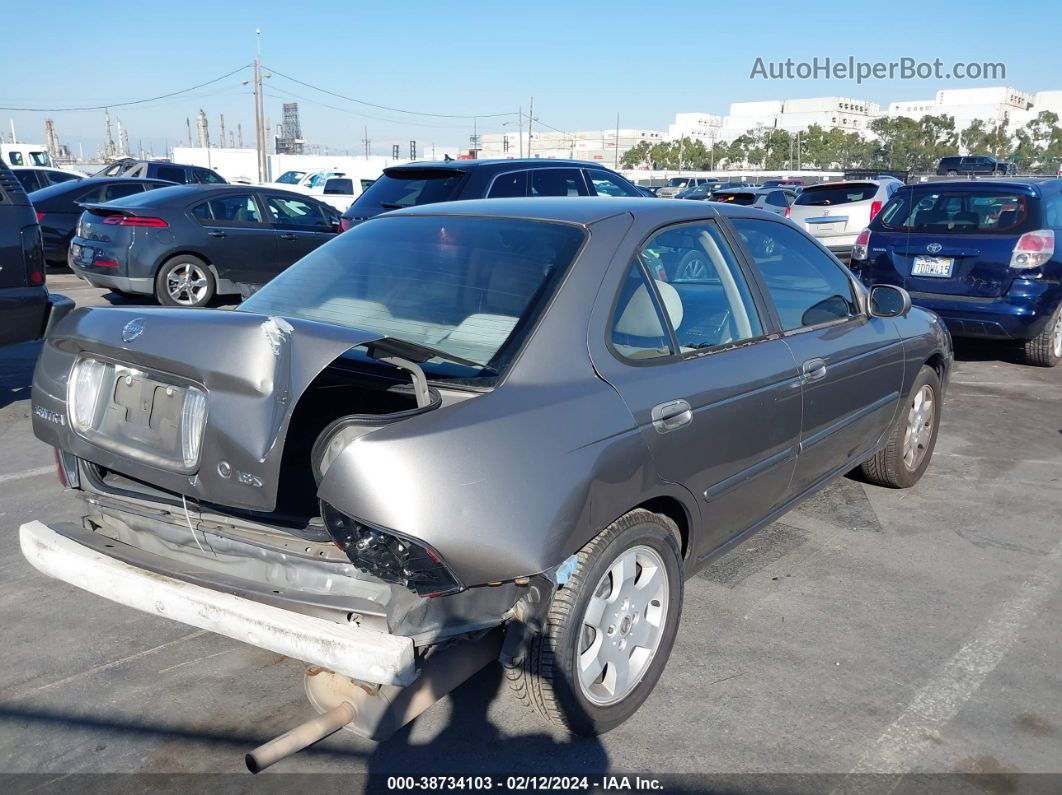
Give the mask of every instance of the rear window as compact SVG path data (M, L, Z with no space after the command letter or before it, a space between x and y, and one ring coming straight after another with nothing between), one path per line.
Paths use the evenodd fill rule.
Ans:
M819 185L805 188L797 198L794 203L801 206L831 206L873 199L878 190L878 186L873 183L849 183L841 185Z
M752 193L718 193L713 196L713 201L725 203L729 203L738 205L747 206L754 204L756 200L756 195Z
M688 178L682 178L676 177L668 180L666 184L667 187L685 187L690 184L691 184L691 180Z
M1020 234L1040 227L1038 200L1025 194L1003 190L982 189L975 191L945 191L929 189L908 189L899 191L878 217L880 226L884 230L918 233L947 234Z
M463 172L438 169L425 170L405 169L385 172L359 197L354 206L359 207L371 206L386 209L395 209L445 201L452 198L463 177Z
M158 166L155 176L160 179L178 183L186 183L186 177L184 168L168 166Z

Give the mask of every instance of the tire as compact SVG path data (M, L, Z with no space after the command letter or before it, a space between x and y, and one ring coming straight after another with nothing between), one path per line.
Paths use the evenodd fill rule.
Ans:
M957 176L958 172L954 170L950 170L945 174L948 176Z
M547 721L576 734L591 736L605 733L629 718L643 703L660 678L672 648L679 623L683 594L682 562L677 527L666 517L638 508L617 520L578 553L576 566L566 583L553 594L542 632L533 636L522 660L506 670L510 684L519 699ZM634 579L625 580L629 588L622 602L613 602L612 569L621 570L621 559L633 567ZM609 677L617 672L612 662L599 663L602 656L620 660L625 655L629 676L627 688L616 687L609 693ZM597 660L601 670L596 684L585 684L580 674L580 657ZM592 599L604 606L598 630L584 624ZM653 570L666 574L666 582L652 584ZM639 593L635 585L641 581L652 593ZM643 639L647 645L639 646L636 639ZM639 612L640 602L645 601L644 611ZM601 653L587 655L595 647ZM628 600L636 603L623 609Z
M711 273L711 266L707 256L697 251L690 251L680 259L676 267L673 280L697 281L706 279Z
M930 462L937 438L941 412L941 386L939 376L931 367L924 365L919 371L908 397L890 432L887 444L872 457L861 465L862 474L874 484L895 488L910 488L920 480ZM908 431L913 422L923 432L908 444L909 438ZM931 400L928 417L925 408L926 398Z
M1062 360L1062 304L1060 304L1039 335L1032 339L1026 341L1024 345L1024 361L1030 365L1044 367L1056 367Z
M215 295L216 285L212 272L203 260L191 255L178 255L165 262L157 273L155 281L155 296L160 304L166 306L197 307L206 306Z

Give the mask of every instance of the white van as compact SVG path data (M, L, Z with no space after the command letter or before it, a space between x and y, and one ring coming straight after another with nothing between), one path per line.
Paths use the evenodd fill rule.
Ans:
M20 143L10 144L0 144L0 156L7 165L15 167L53 167L52 162L46 148L42 145Z

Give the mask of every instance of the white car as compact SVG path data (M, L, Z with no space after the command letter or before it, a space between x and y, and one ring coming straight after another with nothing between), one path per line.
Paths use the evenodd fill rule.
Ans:
M374 180L355 178L341 171L330 170L306 171L293 170L283 173L274 184L283 184L287 190L291 190L313 196L343 212L350 207L354 200Z
M850 258L853 245L860 233L904 183L892 176L873 179L823 183L805 187L787 211L787 217L802 226L845 262Z

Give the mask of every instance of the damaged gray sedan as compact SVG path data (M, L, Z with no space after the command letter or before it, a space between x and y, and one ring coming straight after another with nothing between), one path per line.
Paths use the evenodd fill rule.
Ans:
M32 395L35 435L55 448L61 480L84 495L87 511L80 525L29 521L20 528L23 555L42 572L128 606L206 629L307 662L306 692L320 716L248 756L254 771L340 727L381 740L491 660L501 658L518 695L547 719L580 734L603 733L631 716L661 677L678 628L685 580L735 543L853 467L881 486L912 487L931 461L952 354L948 335L936 316L913 307L903 290L883 285L868 291L815 240L786 220L738 207L641 199L474 200L399 211L365 222L307 256L233 311L102 308L74 310L53 328L38 361Z

